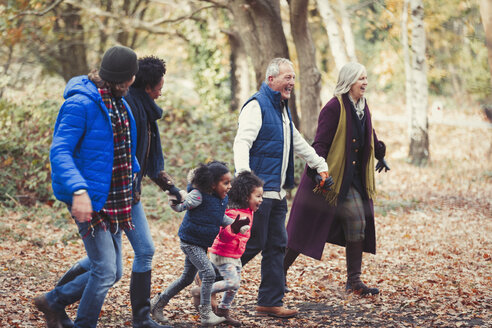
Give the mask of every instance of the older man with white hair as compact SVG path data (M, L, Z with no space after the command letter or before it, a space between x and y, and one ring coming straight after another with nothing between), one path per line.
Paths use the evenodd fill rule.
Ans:
M265 81L260 88L243 106L240 113L238 130L234 143L234 160L237 173L245 170L252 171L264 181L264 200L255 215L250 239L247 244L245 252L241 259L243 266L262 251L261 278L256 309L257 314L285 318L294 317L298 310L284 308L282 300L284 295L284 280L283 261L287 239L285 220L287 211L286 190L294 186L294 153L301 157L308 165L318 173L318 180L322 186L329 176L327 164L304 139L293 124L288 104L295 82L295 75L292 62L284 58L274 58L267 67Z

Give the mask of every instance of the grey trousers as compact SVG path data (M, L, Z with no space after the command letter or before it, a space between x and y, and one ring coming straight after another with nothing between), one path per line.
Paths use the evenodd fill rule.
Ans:
M343 203L338 205L336 214L337 218L341 221L346 241L351 242L356 242L364 240L366 223L365 219L364 206L363 200L360 194L355 187L351 186L348 191L347 196Z
M215 280L215 271L212 264L207 256L207 252L205 248L198 246L185 243L181 241L180 246L184 254L186 255L183 272L180 277L164 290L160 296L166 303L173 297L186 287L192 283L199 270L202 282L201 286L200 305L209 305L211 302L211 294L212 286Z

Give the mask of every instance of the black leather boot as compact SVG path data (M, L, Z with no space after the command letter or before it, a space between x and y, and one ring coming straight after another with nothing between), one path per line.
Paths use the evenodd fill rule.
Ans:
M130 295L133 319L133 328L171 328L171 326L158 324L150 318L150 297L151 275L151 271L141 272L132 272L130 287Z
M60 286L65 284L73 280L78 276L86 272L88 272L77 262L63 275L57 283L56 286ZM63 311L59 312L59 320L63 328L70 328L74 327L74 323L68 316L64 309Z
M63 275L57 283L56 286L60 286L65 284L73 280L78 276L86 272L88 272L77 262Z
M361 295L374 295L379 294L379 289L375 288L369 288L360 280L362 260L363 248L363 241L357 242L346 242L346 253L347 275L346 292L353 292L357 293Z
M284 271L285 284L284 287L285 293L287 293L291 291L287 284L287 272L290 267L294 262L296 260L300 253L296 251L289 248L286 248L286 253L285 253L283 265Z

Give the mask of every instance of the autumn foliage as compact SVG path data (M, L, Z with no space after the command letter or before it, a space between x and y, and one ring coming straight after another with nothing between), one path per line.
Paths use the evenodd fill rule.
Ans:
M322 261L316 261L301 255L289 272L288 281L292 291L283 298L286 306L300 308L299 317L288 320L254 317L254 308L260 277L260 257L256 258L243 269L242 284L232 310L245 327L490 327L492 323L492 214L492 169L490 153L491 130L486 128L472 128L443 125L430 125L432 164L424 168L418 168L406 163L408 144L405 132L405 123L389 122L376 119L375 124L379 137L387 143L390 172L375 175L379 193L376 203L377 255L364 255L362 278L367 284L381 288L380 296L363 298L344 293L345 271L344 248L327 244ZM19 207L0 210L0 278L1 284L0 327L44 327L42 316L32 305L33 296L52 289L57 279L77 260L86 255L81 241L63 206L54 208L40 205L36 207ZM149 215L156 251L153 263L153 294L163 289L181 273L184 257L179 248L177 233L181 216L167 221L157 220ZM124 277L109 292L100 317L100 327L131 327L131 310L129 298L129 282L132 258L131 247L124 236ZM187 287L165 308L175 327L196 327L199 322L198 313L194 310ZM453 122L465 122L480 113L478 109L465 113L446 113ZM391 114L388 107L373 104L372 109L382 117ZM164 194L158 194L156 204L168 215ZM77 304L68 308L68 313L74 318Z

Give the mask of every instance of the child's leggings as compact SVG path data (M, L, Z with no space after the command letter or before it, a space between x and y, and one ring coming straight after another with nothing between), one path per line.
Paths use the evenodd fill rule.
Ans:
M212 287L212 293L225 292L221 302L219 308L225 309L229 309L236 294L240 286L241 276L241 267L228 263L217 266L223 280L214 283Z
M209 305L211 301L211 292L212 286L215 280L215 272L212 264L207 256L206 249L202 247L185 243L181 240L180 245L181 249L186 256L185 261L183 274L162 292L160 298L164 300L166 304L174 296L193 282L197 271L200 271L202 281L201 290L200 305Z

